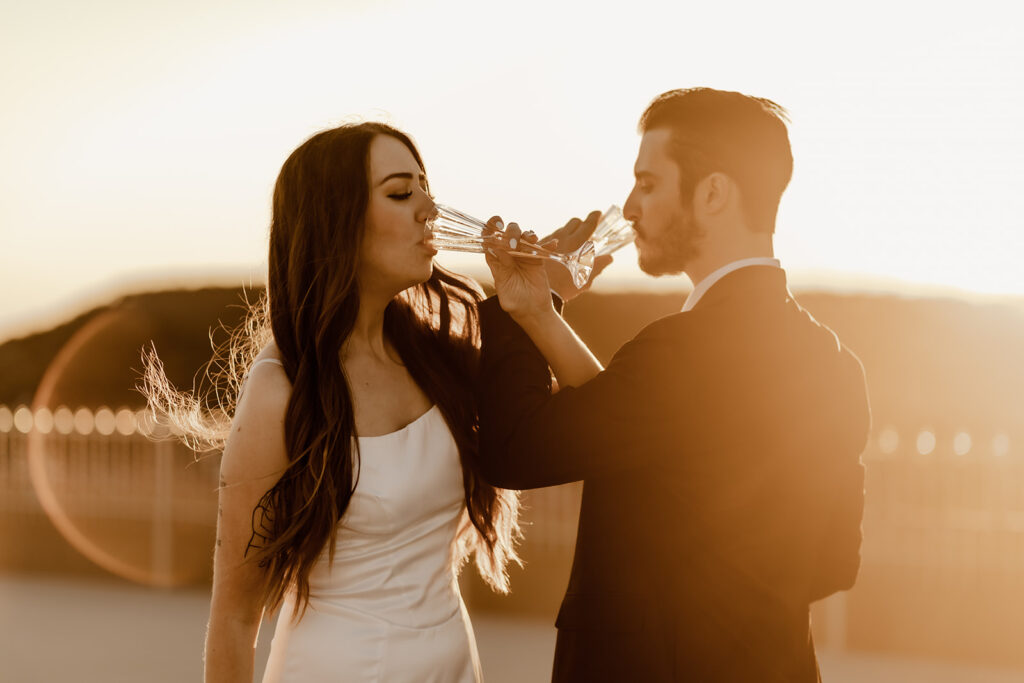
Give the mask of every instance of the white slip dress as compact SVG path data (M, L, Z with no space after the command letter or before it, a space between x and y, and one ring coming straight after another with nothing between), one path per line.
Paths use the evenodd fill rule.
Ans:
M310 574L310 604L297 623L291 619L295 596L290 592L282 605L262 683L479 683L483 681L473 630L460 593L453 564L453 542L465 507L461 464L454 439L437 405L401 430L377 437L359 437L360 471L355 491L339 524L333 566L329 565L326 548Z

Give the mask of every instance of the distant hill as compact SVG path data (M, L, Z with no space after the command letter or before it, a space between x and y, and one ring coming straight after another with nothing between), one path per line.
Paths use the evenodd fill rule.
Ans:
M224 327L231 328L238 324L245 314L244 295L254 302L262 292L258 289L246 292L238 288L207 288L144 293L127 296L90 311L50 330L0 344L0 403L11 405L31 402L38 386L47 370L60 375L58 400L68 405L101 405L139 407L145 402L134 389L139 373L142 349L152 343L157 350L169 377L180 388L190 388L197 372L211 357L211 332L216 340L225 339ZM60 369L50 366L63 348L68 363Z
M1024 346L1024 308L1014 303L973 304L951 299L915 299L881 295L802 292L796 297L817 319L837 332L842 341L860 357L866 369L875 420L947 429L995 430L1019 423L1024 412L1024 365L1019 357ZM129 296L77 317L53 329L0 345L0 404L30 403L43 374L63 347L66 366L49 370L56 378L57 400L68 404L141 406L141 397L134 391L141 349L152 340L173 382L184 388L191 387L196 373L210 357L211 328L216 339L224 339L223 327L236 326L244 312L244 296L256 301L261 290L213 288L146 293ZM646 324L681 307L682 295L653 293L587 294L567 305L566 317L603 362L608 360L616 349Z

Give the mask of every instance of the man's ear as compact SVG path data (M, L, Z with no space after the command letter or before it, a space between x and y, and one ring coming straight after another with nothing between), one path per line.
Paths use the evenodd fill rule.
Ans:
M734 182L729 176L721 172L713 172L697 183L694 194L694 208L706 215L715 215L721 213L728 205L736 190Z

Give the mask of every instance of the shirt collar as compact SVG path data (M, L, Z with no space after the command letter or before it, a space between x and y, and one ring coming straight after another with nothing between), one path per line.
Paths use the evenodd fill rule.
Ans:
M724 276L738 269L751 266L764 266L781 268L780 262L777 258L763 257L754 257L731 262L717 269L707 276L697 284L688 296L681 311L686 312L694 308L707 291Z

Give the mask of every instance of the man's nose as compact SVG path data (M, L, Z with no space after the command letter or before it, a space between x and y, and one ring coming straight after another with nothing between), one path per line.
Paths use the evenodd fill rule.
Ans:
M635 190L630 192L623 206L623 217L630 221L635 222L640 218L638 202L634 198Z

